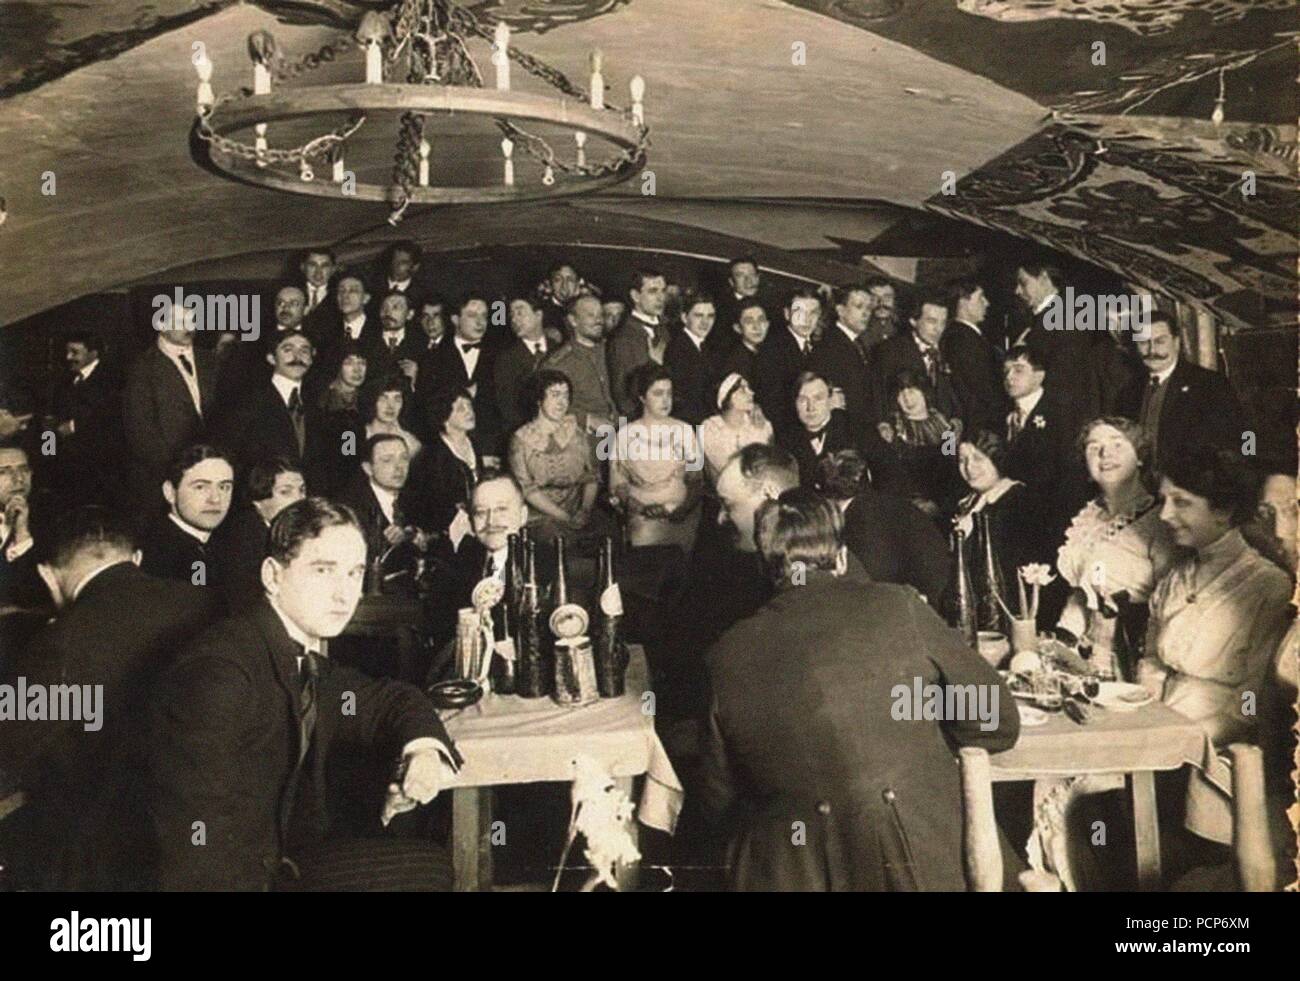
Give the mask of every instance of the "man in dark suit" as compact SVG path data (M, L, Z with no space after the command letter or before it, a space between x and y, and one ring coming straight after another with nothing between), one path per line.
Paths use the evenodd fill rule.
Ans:
M245 480L246 501L232 509L214 532L210 540L217 567L221 570L220 585L226 597L228 608L233 611L245 610L261 598L262 592L260 572L265 555L270 524L279 511L306 496L306 485L302 474L294 463L284 458L275 458L253 464Z
M236 409L271 373L266 356L275 346L283 335L304 330L305 295L300 287L291 285L278 288L273 300L274 320L254 339L244 339L242 343L232 344L222 357L218 380L217 399L217 415L224 415Z
M869 354L876 345L899 333L898 312L899 303L896 289L892 281L886 276L875 275L865 279L864 287L872 297L873 305L870 319L861 340L862 347Z
M222 581L214 549L209 544L212 534L224 520L230 508L234 484L234 468L222 450L206 444L194 444L181 451L162 485L162 494L169 507L168 513L155 517L140 542L143 555L141 569L153 576L218 587Z
M251 388L242 402L224 415L214 428L220 439L236 452L238 468L243 473L256 462L278 456L289 459L300 469L307 481L308 489L323 486L326 454L339 451L337 447L325 446L325 422L317 407L309 403L303 392L303 380L313 363L314 350L305 333L295 331L278 336L266 359L273 369L270 378Z
M716 391L719 380L718 368L706 341L714 333L715 313L712 297L701 292L688 292L683 300L682 313L683 329L672 332L663 360L672 382L673 417L697 426L716 412Z
M47 426L56 436L56 451L52 458L51 484L62 501L70 505L90 503L119 503L123 490L118 485L118 467L112 451L120 445L120 395L116 381L100 359L101 346L98 338L88 332L75 332L65 337L65 361L70 371L54 388L47 413Z
M652 360L662 364L668 340L667 326L662 320L667 294L667 280L661 272L653 269L641 269L635 273L629 295L632 307L625 321L609 338L606 345L610 383L617 410L630 420L640 415L640 402L629 387L629 377L635 369Z
M1091 403L1096 406L1098 415L1130 415L1126 401L1131 401L1135 393L1140 392L1147 381L1148 373L1142 359L1127 336L1136 327L1127 317L1108 318L1106 336L1098 341L1093 348L1090 369L1092 388Z
M157 341L140 355L129 371L123 395L123 417L126 441L132 460L132 488L136 505L142 516L151 516L162 504L159 489L174 458L182 448L199 438L216 405L216 369L209 353L193 346L194 317L183 308L174 306L156 313Z
M503 431L507 436L532 417L531 406L524 406L523 400L528 380L535 374L550 350L550 343L546 337L543 303L530 293L512 298L509 309L511 329L516 339L496 357L493 379L496 402L501 414Z
M12 607L31 608L43 605L49 599L37 573L35 539L32 530L31 511L32 473L26 451L20 446L12 443L0 443L0 609Z
M317 330L325 327L336 307L331 297L331 281L338 267L337 258L333 250L326 248L312 248L303 253L297 266L302 278L298 284L303 290L305 298L304 329L317 341Z
M373 297L383 297L394 291L410 296L412 309L417 308L422 288L418 279L423 256L420 246L409 239L392 243L385 248L379 257L369 291Z
M737 319L729 328L719 320L720 330L715 330L710 336L719 333L732 333L733 341L725 347L725 352L720 358L718 371L722 379L734 372L744 377L755 390L758 383L760 352L768 336L770 323L765 307L756 299L739 304Z
M799 426L778 437L798 462L801 486L822 491L821 461L830 455L845 450L856 450L862 454L869 468L869 478L878 488L887 489L897 487L901 470L889 447L872 426L855 436L844 410L833 410L829 382L813 371L804 371L796 378L794 399Z
M867 355L861 343L867 327L874 304L869 292L863 288L852 287L838 289L832 294L837 318L834 326L827 329L809 359L809 369L822 375L840 392L851 433L855 435L862 434L877 421L876 410L871 398Z
M950 369L953 389L962 408L962 420L968 432L983 427L1001 433L1008 408L1002 383L1001 364L995 347L984 334L983 325L989 305L982 286L973 280L963 280L953 285L952 293L952 317L940 340L941 356Z
M941 615L952 580L953 566L947 543L933 521L903 497L874 490L867 479L866 465L860 453L846 449L823 458L820 465L822 492L840 507L844 524L844 542L849 552L859 560L872 581L912 585Z
M899 407L891 397L892 383L900 371L911 370L928 379L933 393L931 408L936 409L950 419L959 417L963 414L954 389L950 368L941 352L941 340L946 331L948 310L946 299L937 293L926 291L916 297L909 320L910 329L881 342L873 349L872 388L876 419L889 419Z
M366 545L352 513L317 497L290 504L273 522L262 575L266 596L254 609L216 624L189 645L158 687L152 705L149 811L159 847L159 886L166 890L367 889L432 888L449 884L440 850L421 842L389 839L333 841L325 773L333 750L348 744L372 747L393 761L393 775L382 810L382 821L432 799L462 762L430 702L413 685L370 677L328 660L323 643L345 629L361 597ZM196 848L196 821L200 822L205 844Z
M378 381L400 373L406 380L408 398L414 394L419 365L428 351L427 338L423 332L416 330L412 323L413 313L410 296L394 291L383 298L379 310L380 333L368 351L367 369L373 381Z
M373 344L380 330L378 316L368 310L371 296L361 277L354 275L344 275L338 279L334 294L334 308L323 313L318 310L309 335L316 353L309 392L314 393L317 385L324 386L335 377L342 359L342 350L347 342L358 343L367 348Z
M484 297L476 293L467 293L456 303L452 317L454 336L426 353L420 366L416 384L416 430L425 440L435 438L426 416L438 396L450 391L469 391L474 406L477 432L485 456L498 456L501 451L501 418L497 408L493 383L493 367L495 352L483 341L487 331L489 305Z
M803 371L808 370L822 316L822 298L812 288L801 288L792 295L784 309L784 326L771 332L758 352L755 390L760 406L778 434L795 430L799 424L794 411L794 380Z
M739 319L743 307L751 303L760 303L769 322L780 319L779 304L772 303L770 295L763 285L761 272L753 255L734 256L728 263L728 274L726 286L716 303L717 325L723 329L712 341L715 355L724 355L736 340L731 330Z
M24 677L28 686L78 685L83 693L83 719L26 723L0 721L0 768L15 775L29 799L39 855L30 858L43 875L42 889L89 891L146 889L151 885L151 849L143 800L147 729L144 725L147 696L162 668L174 658L176 651L216 617L216 595L210 590L149 577L136 567L133 539L123 517L102 506L83 506L65 514L53 532L39 569L60 611L57 619L41 630L13 664L8 681ZM94 719L87 717L84 693L101 686Z
M1153 313L1148 329L1135 335L1138 350L1149 375L1138 384L1132 384L1119 398L1122 412L1140 423L1150 439L1157 469L1163 470L1171 458L1194 446L1207 445L1240 453L1243 447L1243 434L1248 428L1242 407L1231 385L1223 375L1191 363L1181 357L1181 340L1168 315Z
M428 536L410 523L407 516L411 509L403 494L410 471L410 455L405 440L398 435L379 433L367 439L362 455L362 471L340 496L340 502L350 507L356 515L367 544L368 559L372 561L397 546L410 542L416 550L423 551L428 543Z
M1048 386L1058 399L1066 425L1075 429L1097 414L1088 366L1091 362L1092 330L1074 330L1073 310L1067 309L1060 293L1062 278L1056 267L1034 262L1025 262L1018 267L1015 293L1030 313L1030 324L1012 344L1029 346L1046 369Z
M1074 447L1076 432L1065 420L1073 416L1060 405L1057 395L1045 389L1046 369L1036 353L1028 346L1011 349L1004 365L1004 388L1013 406L1005 422L1007 444L1004 475L1025 484L1039 500L1045 502L1044 517L1051 527L1049 541L1058 532L1062 534L1069 522L1086 500L1087 480L1082 461Z
M702 805L730 834L728 885L734 890L847 891L965 890L961 786L954 746L973 745L995 752L1010 748L1018 736L1019 720L1012 696L997 674L910 589L848 577L838 511L832 504L802 487L764 505L757 518L758 543L777 594L760 612L731 628L706 655L713 697L700 784ZM932 714L919 704L928 685L946 709Z

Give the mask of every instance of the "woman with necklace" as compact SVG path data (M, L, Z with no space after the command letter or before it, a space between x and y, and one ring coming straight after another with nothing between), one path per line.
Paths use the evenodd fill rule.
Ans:
M1173 561L1174 549L1169 530L1161 521L1156 499L1143 480L1149 472L1150 447L1141 428L1127 418L1107 416L1090 421L1081 430L1079 445L1090 477L1102 493L1075 516L1057 555L1057 569L1072 591L1057 625L1092 647L1091 663L1097 674L1111 679L1121 674L1119 658L1131 658L1130 669L1139 652L1135 649L1144 629L1143 612L1152 590Z

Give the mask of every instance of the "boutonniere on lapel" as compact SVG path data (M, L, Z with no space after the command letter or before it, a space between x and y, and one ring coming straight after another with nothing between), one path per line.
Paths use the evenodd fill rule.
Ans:
M1180 393L1188 393L1190 386L1188 385L1183 385L1180 389Z
M1046 428L1047 420L1042 415L1034 417L1033 424L1036 428L1041 429Z

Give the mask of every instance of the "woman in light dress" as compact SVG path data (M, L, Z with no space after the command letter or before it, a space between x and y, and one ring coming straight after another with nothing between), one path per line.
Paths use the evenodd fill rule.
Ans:
M752 387L743 375L734 372L727 375L719 386L716 397L719 413L707 418L701 426L699 440L705 459L709 484L716 484L718 476L732 456L743 447L755 443L771 444L774 437L773 427L757 405Z
M704 460L693 426L672 417L672 383L666 369L651 361L632 372L632 389L642 405L642 416L619 429L610 452L610 491L616 506L625 511L627 540L631 546L676 545L689 553L693 547L699 520Z

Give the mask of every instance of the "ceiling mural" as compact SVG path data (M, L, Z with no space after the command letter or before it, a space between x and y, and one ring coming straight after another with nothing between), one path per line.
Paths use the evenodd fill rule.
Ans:
M1148 0L957 0L957 6L961 11L998 21L1010 23L1056 19L1070 19L1119 25L1139 35L1151 36L1169 33L1191 13L1207 14L1215 25L1240 21L1252 10L1283 10L1295 6L1295 0Z

